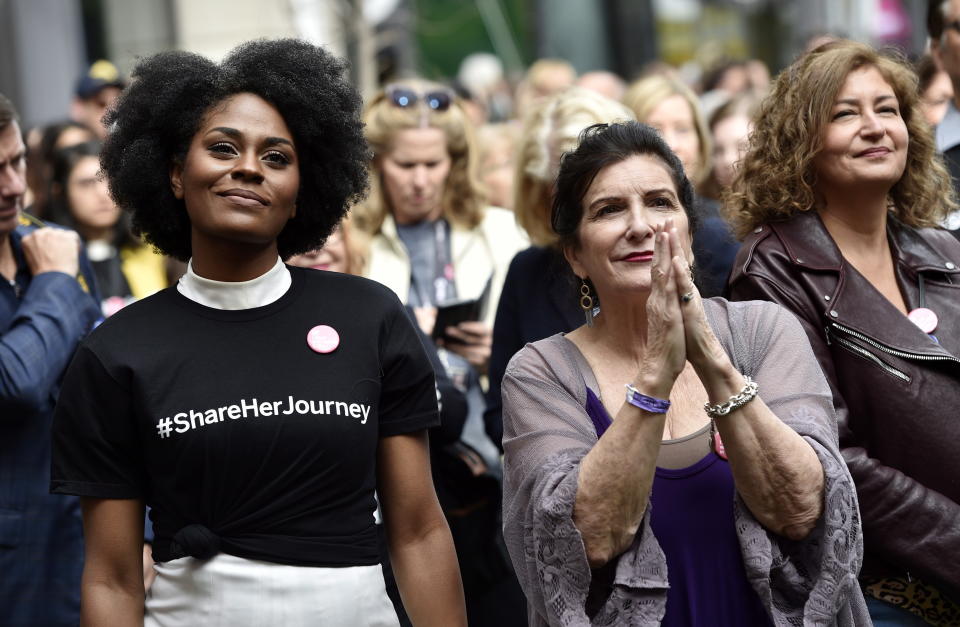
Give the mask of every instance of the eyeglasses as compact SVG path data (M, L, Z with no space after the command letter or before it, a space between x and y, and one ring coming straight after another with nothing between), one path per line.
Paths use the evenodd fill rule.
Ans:
M453 92L444 89L432 90L421 94L410 88L394 85L386 87L385 94L392 104L400 108L410 108L415 106L421 101L431 110L439 112L446 111L450 106L453 101Z

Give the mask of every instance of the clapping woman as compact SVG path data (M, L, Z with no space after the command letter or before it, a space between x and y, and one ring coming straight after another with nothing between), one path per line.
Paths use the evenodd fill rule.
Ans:
M55 420L52 490L83 496L86 561L82 588L83 622L89 625L397 625L397 617L383 587L374 519L376 489L383 511L394 569L407 611L416 625L464 625L464 605L454 549L430 479L425 430L438 422L434 377L414 329L396 297L382 286L356 277L285 266L279 259L319 247L366 186L366 154L356 93L342 77L343 64L319 48L297 40L255 41L235 49L221 64L184 52L163 53L142 61L108 122L114 126L101 159L116 202L132 214L134 227L161 251L190 263L180 284L129 306L101 325L81 346L65 378ZM150 505L158 575L144 606L140 550L144 504Z
M589 127L576 150L563 156L551 220L586 301L599 304L599 315L578 329L527 345L509 364L503 383L505 469L504 524L509 550L528 600L530 625L662 625L869 624L856 577L862 551L854 486L838 450L830 392L801 327L787 311L767 303L729 303L720 299L702 300L689 275L692 189L677 158L652 128L632 122Z

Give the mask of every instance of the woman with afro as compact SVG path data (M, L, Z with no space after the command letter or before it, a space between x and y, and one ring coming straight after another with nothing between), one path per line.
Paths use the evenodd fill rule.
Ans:
M434 376L414 328L394 294L377 283L348 275L287 266L279 260L319 247L366 187L367 150L359 117L359 97L344 79L342 63L319 48L297 40L255 41L238 47L220 64L183 52L160 53L139 63L132 83L105 120L112 130L100 159L115 201L130 214L135 231L160 251L189 263L179 284L131 305L106 321L84 341L65 377L55 418L52 492L82 495L86 556L82 588L82 612L85 625L397 625L397 617L384 590L374 517L377 491L389 539L390 556L406 610L416 625L465 625L462 589L452 541L431 482L425 431L438 422ZM150 505L157 577L145 602L141 567L144 505Z

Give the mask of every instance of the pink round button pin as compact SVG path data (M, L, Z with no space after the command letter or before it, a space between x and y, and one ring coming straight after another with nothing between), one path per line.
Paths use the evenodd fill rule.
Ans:
M318 353L325 354L333 352L339 346L340 338L336 330L327 325L319 325L312 328L307 335L307 343L310 348Z
M927 308L916 308L908 313L908 318L925 333L930 334L935 330L938 324L938 318L935 312Z

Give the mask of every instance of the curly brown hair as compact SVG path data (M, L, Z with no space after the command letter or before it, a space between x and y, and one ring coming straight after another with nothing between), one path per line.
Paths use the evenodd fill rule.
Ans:
M906 164L903 174L890 190L889 197L893 215L910 227L936 227L955 206L952 182L941 157L937 155L933 135L919 108L918 80L909 63L896 51L880 51L861 43L841 40L825 44L802 56L778 76L771 91L761 104L749 141L749 149L741 160L734 182L723 198L724 212L739 240L761 224L788 218L798 212L813 209L817 203L817 179L813 163L823 144L823 137L838 93L850 72L865 66L875 67L894 91L909 135Z
M370 164L370 192L365 201L355 207L352 213L358 227L372 235L379 231L385 217L390 211L389 202L382 184L379 158L391 151L395 134L402 130L428 127L441 129L445 133L451 165L446 181L442 200L444 217L452 223L474 229L483 219L486 201L479 175L479 156L473 128L465 112L455 99L446 110L433 111L422 104L405 108L394 106L387 96L385 90L380 90L367 106L363 117L365 124L365 136L375 155ZM419 79L408 79L391 84L411 89L421 94L436 90L446 90L442 85Z

